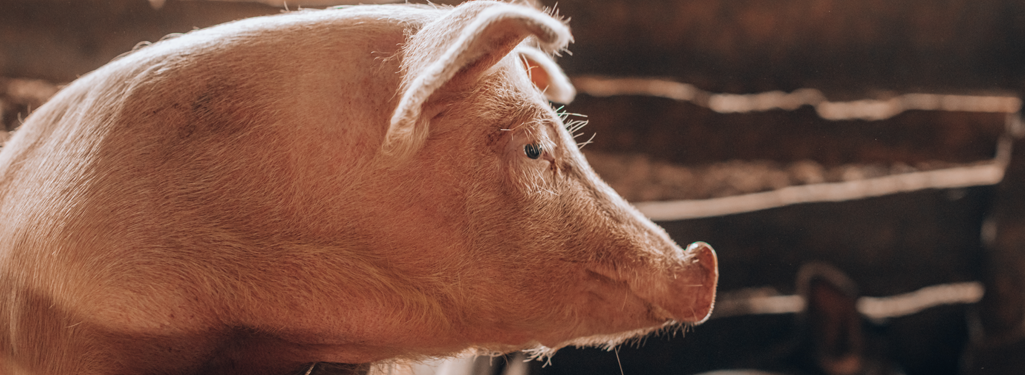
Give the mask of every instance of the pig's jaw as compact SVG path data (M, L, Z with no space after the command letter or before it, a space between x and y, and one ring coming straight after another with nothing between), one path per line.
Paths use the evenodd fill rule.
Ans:
M524 352L532 359L541 359L550 358L555 355L558 350L565 347L595 347L607 350L611 350L624 343L635 341L652 334L674 334L687 331L693 324L669 320L662 324L651 327L635 329L612 334L603 334L579 337L566 341L533 341L513 348L505 347L490 347L474 349L480 355L493 355L518 350Z
M684 331L692 325L688 323L682 323L670 320L659 326L644 328L613 334L596 335L576 338L572 340L548 345L539 342L535 347L524 350L533 358L551 357L560 349L564 347L596 347L607 350L611 350L624 342L628 342L651 334L654 332L669 332Z

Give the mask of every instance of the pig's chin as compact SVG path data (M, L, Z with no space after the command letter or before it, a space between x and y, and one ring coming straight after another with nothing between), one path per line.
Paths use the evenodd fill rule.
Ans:
M567 341L555 343L538 343L532 348L523 350L535 358L540 357L550 357L558 350L565 347L597 347L607 350L611 350L621 344L632 340L636 340L656 332L671 332L684 331L691 325L687 323L682 323L670 320L661 325L657 326L637 329L611 334L602 334L580 337Z
M593 329L622 331L633 330L659 325L674 319L673 314L635 291L634 287L630 281L615 276L615 273L599 268L590 268L585 270L588 300L582 305L587 306L589 317L603 322ZM590 331L593 332L610 333L612 332Z
M638 293L628 280L620 280L604 272L592 268L581 271L582 280L578 283L577 300L572 304L576 306L574 314L575 322L571 325L557 328L535 338L540 345L547 348L557 348L569 345L584 346L604 345L608 346L664 328L680 326L679 317Z

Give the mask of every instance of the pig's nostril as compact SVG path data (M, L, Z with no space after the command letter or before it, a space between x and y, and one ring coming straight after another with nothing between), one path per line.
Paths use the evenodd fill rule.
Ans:
M687 250L688 253L703 250L700 248L707 248L711 251L711 247L710 245L706 243L701 241L698 241L688 245Z
M717 275L717 256L713 248L709 244L699 241L693 243L688 246L684 254L694 262L698 263L705 268L711 271Z
M711 286L717 284L718 273L717 256L714 250L711 246L704 242L699 242L691 243L687 248L686 255L692 263L696 263L708 272L708 277L711 282Z

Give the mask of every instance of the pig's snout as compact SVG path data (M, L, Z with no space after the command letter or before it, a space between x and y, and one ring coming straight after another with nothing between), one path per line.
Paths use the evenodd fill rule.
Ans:
M711 314L714 304L718 274L717 256L713 248L705 242L695 242L688 246L685 256L685 260L675 272L671 290L682 293L661 306L669 311L675 320L697 323L704 322Z
M692 243L678 260L669 266L665 274L642 275L634 290L639 296L653 305L653 315L666 320L691 323L701 323L708 319L713 308L718 278L717 256L711 246L703 242Z

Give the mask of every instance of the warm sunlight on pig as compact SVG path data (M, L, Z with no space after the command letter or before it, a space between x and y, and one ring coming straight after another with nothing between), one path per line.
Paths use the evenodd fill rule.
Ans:
M313 362L366 363L447 355L470 348L486 352L613 343L676 324L704 321L712 309L718 272L714 252L701 242L684 251L597 178L546 98L568 102L575 92L548 54L565 48L572 38L564 23L531 7L477 0L454 8L406 5L358 6L254 18L189 33L137 50L77 80L32 114L0 154L0 374L86 374L289 373Z

